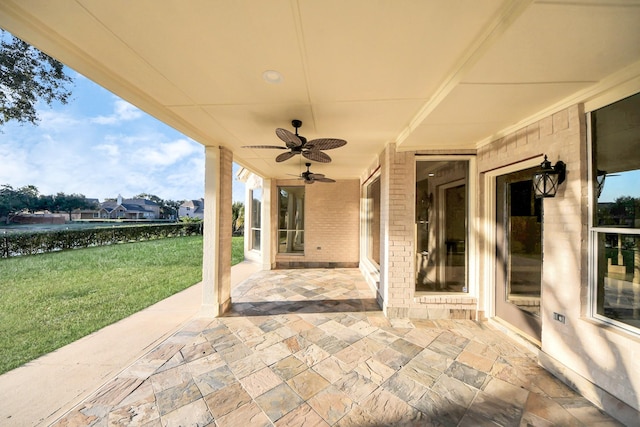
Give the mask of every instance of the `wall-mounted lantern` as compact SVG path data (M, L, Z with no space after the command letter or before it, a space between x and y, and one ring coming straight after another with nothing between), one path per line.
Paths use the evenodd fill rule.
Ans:
M542 198L555 197L559 185L565 180L566 174L566 166L564 162L559 161L552 167L551 162L547 160L547 155L544 155L544 161L541 163L540 168L533 176L533 187L536 198Z

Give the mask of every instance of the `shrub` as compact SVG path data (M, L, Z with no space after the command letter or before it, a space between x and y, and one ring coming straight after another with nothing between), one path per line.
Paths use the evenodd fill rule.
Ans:
M18 233L5 235L0 241L0 257L5 258L22 255L31 255L70 249L83 248L163 238L196 235L202 235L203 223L187 223L148 225L126 226L107 228L61 230L42 232Z

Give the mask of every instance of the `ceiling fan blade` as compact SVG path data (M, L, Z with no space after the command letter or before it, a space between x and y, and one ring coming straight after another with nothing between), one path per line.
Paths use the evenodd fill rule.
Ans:
M318 139L315 139L306 143L305 148L313 150L326 150L338 148L343 146L347 144L347 141L341 139L329 138L322 138Z
M312 150L308 150L310 151L303 151L302 154L304 157L310 160L322 163L329 163L331 162L331 158L326 154L320 151Z
M253 146L242 146L241 148L261 149L278 149L287 150L288 148L280 146L268 145L255 145Z
M330 178L322 177L324 178L316 178L315 181L328 183L332 183L336 182L336 181Z
M287 147L290 148L301 147L303 143L301 139L296 135L289 131L281 128L276 128L276 134L279 138L285 142Z
M290 151L281 154L276 157L276 162L282 162L287 160L294 156L296 153Z
M325 178L325 175L321 174L319 174L311 173L309 176L310 178L318 180L317 179Z

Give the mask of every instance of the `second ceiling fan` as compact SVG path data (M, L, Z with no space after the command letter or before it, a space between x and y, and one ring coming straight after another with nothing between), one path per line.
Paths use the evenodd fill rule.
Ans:
M276 129L276 134L281 140L285 142L286 147L271 145L242 146L243 148L274 149L289 150L281 154L276 157L276 162L282 162L287 160L298 154L300 154L310 160L322 163L327 163L331 162L331 158L321 150L326 150L338 148L346 145L347 141L341 139L331 138L320 138L309 141L304 137L298 134L298 128L302 126L302 121L298 120L292 120L292 124L295 129L295 134L285 129L279 128Z
M299 179L303 179L305 184L312 184L315 182L319 182L332 183L337 182L330 178L325 177L325 175L321 174L317 174L310 171L311 163L305 163L307 170L299 175Z

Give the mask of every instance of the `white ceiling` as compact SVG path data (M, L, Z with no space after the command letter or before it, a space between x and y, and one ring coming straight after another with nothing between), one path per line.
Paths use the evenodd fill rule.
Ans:
M472 0L228 0L1 0L0 5L0 26L29 42L137 106L205 145L224 145L233 151L235 161L266 177L283 177L300 172L299 156L280 164L273 160L280 151L240 148L244 145L282 145L274 131L279 127L292 130L291 119L304 121L299 133L308 138L329 137L347 139L347 146L326 152L334 158L331 164L315 164L312 171L336 178L357 178L388 143L396 142L400 150L473 149L491 137L566 100L582 101L613 74L625 69L640 70L640 0L552 0L548 1ZM278 70L284 78L280 84L267 83L261 76L265 70Z

